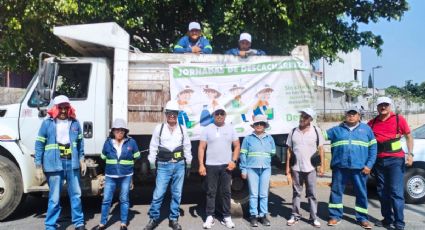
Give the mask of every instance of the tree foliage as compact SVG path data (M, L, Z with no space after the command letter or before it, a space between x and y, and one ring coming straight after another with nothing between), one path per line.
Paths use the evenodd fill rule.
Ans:
M345 94L348 99L349 103L351 103L352 99L356 98L361 95L365 93L366 93L366 88L363 88L360 84L359 86L359 82L354 80L355 81L345 82L331 82L327 84L332 85L334 85L342 90Z
M395 99L404 99L409 102L424 103L425 103L425 82L420 83L422 84L414 83L411 81L413 80L410 80L406 81L406 85L403 87L391 86L387 88L386 87L385 93Z
M14 71L21 71L36 68L37 53L42 51L58 54L72 54L72 51L51 34L53 26L114 21L126 29L130 35L137 35L142 38L142 42L132 42L134 46L145 52L170 52L172 45L186 32L189 21L200 21L204 34L211 40L215 53L221 53L225 50L237 45L238 35L245 31L253 34L253 47L266 50L268 54L279 55L286 55L297 45L309 45L312 61L324 56L329 60L334 60L338 51L348 52L361 46L368 46L374 49L380 54L383 41L381 37L369 31L359 31L359 24L375 22L381 19L390 20L399 20L408 8L407 0L305 0L301 1L287 0L273 0L269 1L259 0L191 0L187 1L153 0L136 1L130 0L83 0L28 0L24 1L10 0L0 0L0 69L8 68Z

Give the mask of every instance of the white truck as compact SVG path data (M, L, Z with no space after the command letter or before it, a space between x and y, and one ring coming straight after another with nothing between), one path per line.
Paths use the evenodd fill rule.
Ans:
M100 23L55 27L53 33L82 55L82 57L59 57L45 53L40 54L39 67L20 102L0 107L0 220L7 218L25 198L26 194L49 191L46 183L39 184L35 179L34 150L35 140L38 130L55 95L63 94L69 97L83 129L86 162L88 166L88 173L81 179L83 195L99 195L101 191L101 182L103 178L104 164L100 159L101 150L114 118L127 118L130 134L136 139L142 151L148 148L151 135L155 125L163 121L163 109L170 96L170 86L169 65L182 63L202 65L214 63L224 65L251 62L270 62L284 58L293 60L308 68L303 70L305 79L298 84L311 88L310 66L307 47L297 47L289 57L275 56L261 56L244 59L228 55L206 55L143 53L130 47L130 35L115 23ZM248 191L244 181L235 172L232 188L232 198L237 202L247 202ZM143 152L142 159L136 163L135 183L136 187L139 180L149 179L148 170L147 152ZM284 153L284 132L279 135L274 135L280 154ZM197 172L197 142L193 141L194 160L192 162L192 172ZM294 115L287 114L291 123L288 129L292 128L292 123L297 124L296 110ZM290 73L300 71L295 67Z

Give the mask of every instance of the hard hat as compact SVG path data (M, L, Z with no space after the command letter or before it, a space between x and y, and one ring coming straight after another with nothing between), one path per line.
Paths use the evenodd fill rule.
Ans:
M255 123L264 122L266 124L265 128L268 128L269 126L269 124L266 116L261 114L255 116L252 124L250 125L253 127Z
M70 102L69 98L64 95L59 95L55 97L53 101L54 101L54 105L58 105L63 103L67 103L70 104Z
M177 113L180 109L179 110L179 105L177 101L173 100L171 100L167 102L165 108L165 112L172 111L177 111Z

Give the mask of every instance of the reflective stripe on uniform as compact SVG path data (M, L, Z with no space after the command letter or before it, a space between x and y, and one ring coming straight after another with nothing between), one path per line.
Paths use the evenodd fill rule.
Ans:
M402 148L402 145L400 140L397 141L392 143L391 144L391 149L393 150L397 150Z
M355 207L355 211L361 213L368 214L368 210L367 209L356 206Z
M369 147L369 143L367 142L355 140L352 140L351 143L353 145L357 145L365 147Z
M58 149L59 149L58 146L58 144L49 144L45 146L45 151L49 150Z
M372 145L373 144L369 144L372 142L367 142L355 140L351 140L351 145L355 145L359 146L368 147ZM341 140L343 141L338 141L331 144L331 147L335 147L345 145L350 145L350 144L349 140ZM376 141L375 142L376 144Z
M106 157L103 153L100 155L101 159L105 160L106 158Z
M371 146L375 144L377 144L377 143L376 139L374 139L369 142L369 146Z
M174 48L183 48L183 47L179 45L175 45Z
M343 204L341 203L337 204L329 203L328 206L328 208L335 208L342 209L343 208Z
M115 159L106 159L106 164L116 164L119 162Z
M210 45L208 45L204 47L205 49L210 48L208 49L212 49L212 46Z
M121 160L120 159L119 164L126 165L133 165L134 163L134 161L132 160Z
M36 141L39 141L44 143L46 140L47 139L41 136L37 136L36 139Z
M241 153L245 154L249 151L246 149L241 149L240 151Z
M114 159L106 159L106 164L119 164L117 163L124 165L133 165L134 163L134 161L132 160L120 160L118 163L118 160Z
M248 152L247 155L249 157L270 157L270 153L266 152Z
M83 138L83 134L79 134L78 137L78 139L82 139Z
M349 141L348 140L344 140L342 141L338 141L331 144L331 147L335 147L343 145L348 145L349 143Z
M325 140L328 140L328 135L326 131L323 131L322 133Z
M140 152L139 151L133 154L133 158L137 158L140 157Z

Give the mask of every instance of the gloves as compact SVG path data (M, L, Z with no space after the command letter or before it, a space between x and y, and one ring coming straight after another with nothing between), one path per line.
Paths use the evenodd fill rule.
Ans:
M41 167L36 167L36 172L35 177L38 182L42 183L45 179L45 177L42 167L40 166Z
M87 170L87 166L84 159L82 159L81 161L80 159L80 163L81 175L84 176L85 176Z

